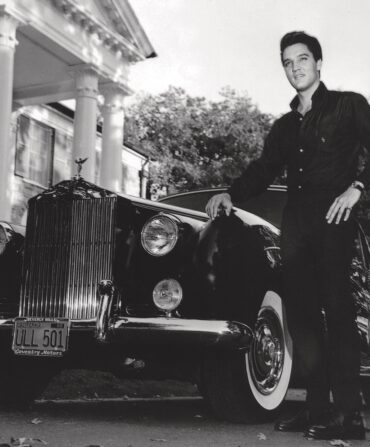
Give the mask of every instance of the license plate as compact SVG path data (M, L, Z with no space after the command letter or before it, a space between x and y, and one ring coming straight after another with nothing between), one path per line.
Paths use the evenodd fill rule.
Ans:
M23 318L16 318L15 323L13 337L12 349L16 355L40 356L55 357L62 356L68 347L69 323L69 319Z

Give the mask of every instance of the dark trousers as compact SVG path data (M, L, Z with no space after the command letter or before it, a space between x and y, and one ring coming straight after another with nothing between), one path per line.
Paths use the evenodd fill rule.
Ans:
M283 216L282 233L282 248L284 291L289 330L293 339L295 355L307 384L307 407L314 412L320 412L328 408L330 391L332 391L335 407L341 411L353 411L361 408L361 398L359 374L360 368L360 341L355 321L356 317L354 302L350 292L349 272L353 253L353 245L355 233L355 224L352 218L345 222L328 224L324 218L335 197L302 196L290 197Z

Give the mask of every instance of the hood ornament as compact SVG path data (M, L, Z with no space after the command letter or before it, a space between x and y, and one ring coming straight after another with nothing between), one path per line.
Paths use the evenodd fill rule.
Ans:
M82 165L87 161L88 157L87 157L83 159L81 157L77 159L75 159L75 163L77 164L77 175L75 177L77 180L81 178L81 176L80 174L82 169Z

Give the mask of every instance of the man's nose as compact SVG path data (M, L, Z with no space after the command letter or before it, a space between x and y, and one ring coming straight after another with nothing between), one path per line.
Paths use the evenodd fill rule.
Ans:
M293 61L292 65L292 69L294 73L295 72L300 69L300 63L297 61Z

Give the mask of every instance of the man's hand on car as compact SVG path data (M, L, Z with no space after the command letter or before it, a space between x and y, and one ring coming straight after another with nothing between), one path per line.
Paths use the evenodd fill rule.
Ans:
M213 196L208 202L206 206L206 212L210 217L213 221L217 216L222 209L228 217L233 206L230 195L227 193L222 193Z

